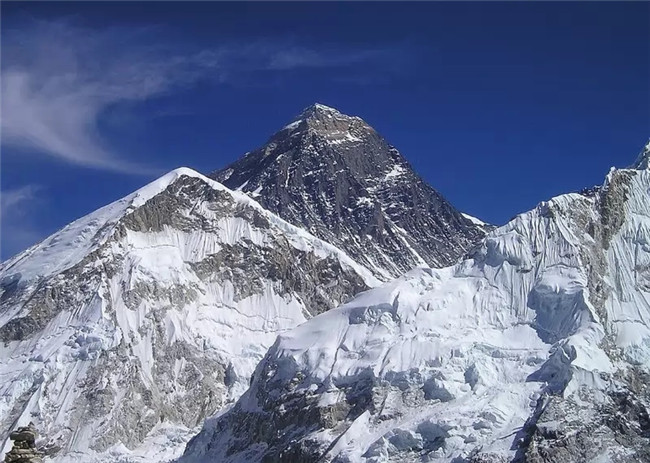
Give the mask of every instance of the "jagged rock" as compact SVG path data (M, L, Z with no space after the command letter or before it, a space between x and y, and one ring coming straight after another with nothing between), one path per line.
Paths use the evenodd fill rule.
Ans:
M556 462L577 463L605 458L612 463L635 462L650 462L650 374L635 366L612 380L603 396L586 387L582 387L575 396L564 398L555 395L543 407L543 411L536 420L522 460L531 463L551 463Z
M423 264L438 267L453 264L485 235L485 225L460 213L438 192L417 175L402 155L362 119L345 115L324 105L316 104L306 109L291 123L272 136L266 144L225 168L209 175L231 188L244 191L259 201L265 207L288 221L337 246L357 261L374 270L379 278L388 279Z
M33 447L38 436L38 434L32 422L29 426L25 427L18 428L18 430L10 433L10 439L15 441L18 443L25 443L31 447Z
M41 463L43 460L43 453L36 449L36 441L38 437L38 433L33 423L29 423L29 425L25 427L20 427L15 431L11 432L9 436L12 441L14 441L13 447L5 456L5 463Z

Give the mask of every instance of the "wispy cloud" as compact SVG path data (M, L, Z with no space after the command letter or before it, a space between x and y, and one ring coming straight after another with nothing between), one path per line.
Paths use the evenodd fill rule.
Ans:
M42 232L32 222L33 217L31 213L43 200L37 195L41 188L37 185L27 185L20 187L0 192L0 261L33 244L42 238Z
M12 211L16 209L20 212L20 208L16 207L26 202L32 201L36 196L37 191L41 189L36 185L26 185L13 189L4 191L0 193L0 212L4 218L7 211Z
M112 105L122 102L142 101L159 95L194 79L191 63L185 63L183 56L165 56L163 51L153 46L139 43L146 35L146 30L117 28L99 30L86 30L67 21L48 22L35 20L27 27L3 31L2 96L2 144L32 149L68 162L89 167L133 173L152 173L148 170L115 154L99 132L97 122L102 113Z
M157 97L193 84L202 79L210 79L216 82L235 81L244 74L257 71L284 72L298 69L349 66L357 64L386 62L386 50L344 49L316 49L278 41L261 41L253 43L221 44L211 49L191 50L159 40L160 31L155 28L129 28L85 29L68 20L53 21L33 21L27 26L11 29L5 26L3 32L2 95L2 144L35 150L66 162L88 167L132 173L151 173L115 153L98 129L98 121L104 112L112 106L124 102L137 102Z

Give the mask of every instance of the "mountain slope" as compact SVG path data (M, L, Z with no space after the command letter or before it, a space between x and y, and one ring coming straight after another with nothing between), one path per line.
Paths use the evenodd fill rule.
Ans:
M50 447L61 447L56 457L63 461L160 461L181 451L189 431L244 391L254 368L278 334L378 283L371 273L336 248L287 223L267 211L243 193L234 192L189 169L177 169L131 195L78 220L0 266L0 436L7 450L9 431L33 421Z
M347 116L328 106L315 104L304 111L298 118L271 137L268 143L222 170L209 175L232 189L244 191L259 201L266 208L288 221L337 246L358 262L374 270L377 276L385 280L399 275L418 265L443 266L452 264L485 235L483 228L464 216L418 176L401 154L360 118Z
M611 170L603 186L590 194L566 194L544 203L490 233L469 259L442 270L417 269L279 336L255 372L250 388L230 411L212 421L191 441L181 462L329 462L492 462L525 461L538 463L600 461L623 462L650 462L650 198L649 144L634 169Z

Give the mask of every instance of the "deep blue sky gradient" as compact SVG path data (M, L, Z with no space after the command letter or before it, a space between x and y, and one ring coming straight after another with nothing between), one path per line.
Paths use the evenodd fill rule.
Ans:
M19 25L28 18L53 19L70 17L87 28L156 26L159 41L199 49L230 43L271 40L330 50L361 49L381 50L384 62L361 65L335 65L284 72L256 71L226 82L204 78L194 84L146 101L112 107L97 121L104 141L125 158L165 171L185 165L207 174L257 147L310 103L319 102L365 119L402 152L420 174L461 210L498 225L552 196L601 183L610 166L628 166L650 136L650 2L533 3L224 3L122 2L100 3L2 3L2 28ZM155 175L128 175L77 166L35 152L2 147L2 191L30 184L39 186L37 199L23 219L37 236L44 237L73 220L123 196L154 179ZM1 256L3 260L29 244L3 234Z

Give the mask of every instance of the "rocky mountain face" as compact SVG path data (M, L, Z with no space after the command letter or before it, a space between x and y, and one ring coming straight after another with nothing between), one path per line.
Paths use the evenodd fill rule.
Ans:
M316 104L308 108L293 121L271 137L266 145L250 153L224 169L213 172L210 176L232 189L244 191L269 210L291 223L344 250L351 258L374 271L376 276L384 280L397 276L417 266L441 267L453 264L485 235L484 227L462 214L416 174L402 155L361 118L348 116L324 105Z
M285 222L242 193L232 191L189 169L177 169L133 194L80 219L0 266L0 436L5 452L11 448L10 431L33 421L50 449L60 448L51 461L163 461L180 453L194 428L246 389L253 369L279 334L379 283L372 274L338 249Z
M43 453L36 448L36 439L38 438L38 434L32 422L27 426L21 427L10 434L10 438L13 442L13 447L7 454L5 458L5 463L41 463L43 460Z
M191 441L181 462L456 462L479 463L521 462L650 462L650 187L650 144L631 169L612 170L601 187L584 194L560 195L492 231L465 261L443 269L415 269L279 336L256 369L249 389L230 410L208 422L201 433Z

